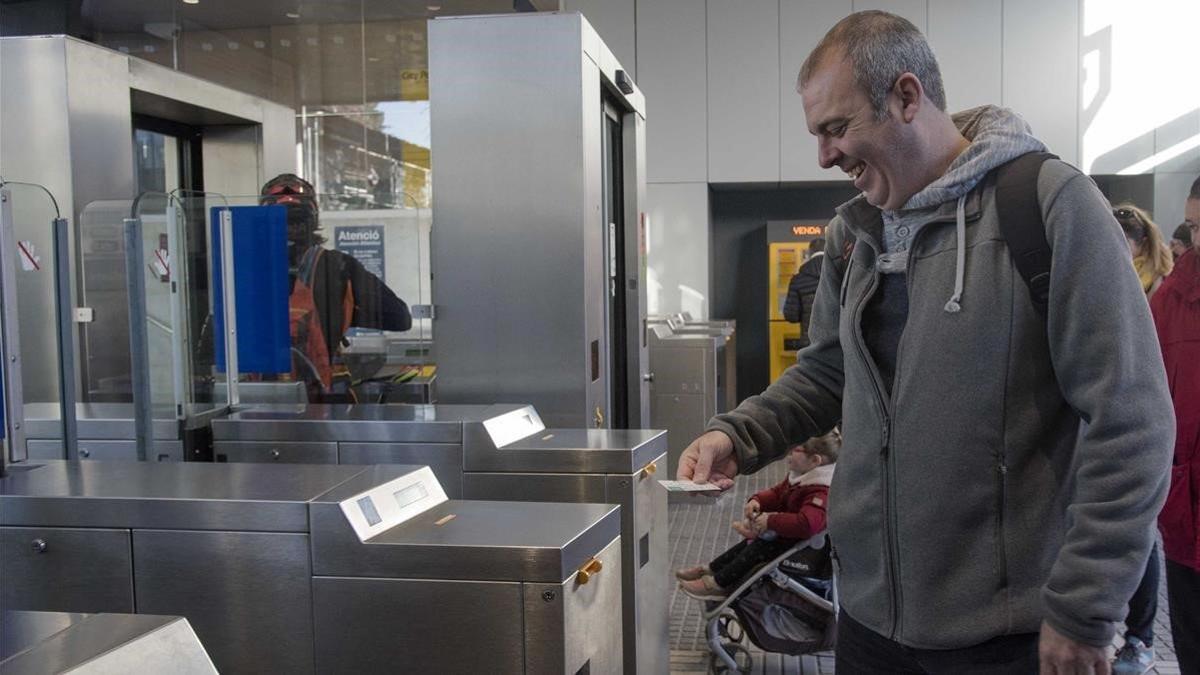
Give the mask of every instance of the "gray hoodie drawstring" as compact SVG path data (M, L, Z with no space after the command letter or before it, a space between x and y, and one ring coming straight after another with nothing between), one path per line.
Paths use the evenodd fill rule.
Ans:
M965 203L966 195L964 194L957 199L956 220L956 228L957 248L955 282L955 287L953 295L945 305L943 310L949 313L958 313L961 309L960 303L964 287L965 265Z

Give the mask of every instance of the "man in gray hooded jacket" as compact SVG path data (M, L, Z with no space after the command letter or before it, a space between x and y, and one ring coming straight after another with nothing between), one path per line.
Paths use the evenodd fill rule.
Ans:
M799 83L809 129L818 139L819 164L844 170L863 194L840 207L827 230L827 256L812 318L812 344L768 390L715 419L681 457L679 477L729 487L735 474L757 471L793 445L841 421L845 444L830 493L829 524L839 571L842 609L836 667L840 673L889 672L1109 672L1106 648L1142 573L1152 541L1155 517L1165 497L1174 432L1170 400L1147 304L1107 202L1087 175L1056 159L1042 163L1036 189L1052 259L1046 317L1036 310L998 227L994 169L1026 153L1046 150L1017 115L1001 108L985 107L949 116L936 59L913 24L884 12L860 12L845 19L831 30L805 62Z

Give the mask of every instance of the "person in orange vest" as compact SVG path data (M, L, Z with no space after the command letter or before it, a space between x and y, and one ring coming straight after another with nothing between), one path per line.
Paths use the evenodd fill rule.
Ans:
M291 274L289 313L293 360L293 375L309 384L311 400L319 400L332 392L335 375L335 357L340 347L346 343L345 334L352 327L405 331L411 328L412 318L407 304L355 258L339 251L324 248L325 239L319 232L319 209L316 190L310 183L294 174L284 173L268 181L261 190L260 205L284 205L287 210L289 267Z

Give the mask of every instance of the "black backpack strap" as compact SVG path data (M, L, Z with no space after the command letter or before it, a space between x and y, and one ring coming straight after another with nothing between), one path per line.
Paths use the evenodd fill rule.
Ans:
M1047 312L1052 252L1046 236L1037 189L1038 178L1043 163L1049 159L1058 159L1055 155L1045 152L1032 152L1014 159L996 169L995 198L1001 232L1009 249L1014 265L1028 287L1032 303L1040 316L1045 319Z

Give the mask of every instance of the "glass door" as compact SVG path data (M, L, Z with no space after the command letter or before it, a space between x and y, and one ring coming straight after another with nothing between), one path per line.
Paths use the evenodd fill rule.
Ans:
M155 192L168 194L183 191L203 191L201 156L201 130L197 127L162 119L134 114L133 123L134 131L133 136L135 171L137 182L137 193Z
M621 114L610 104L604 103L602 117L603 224L606 229L605 240L606 298L605 309L608 332L608 404L610 419L609 428L628 428L628 363L625 279L625 245L623 151Z

